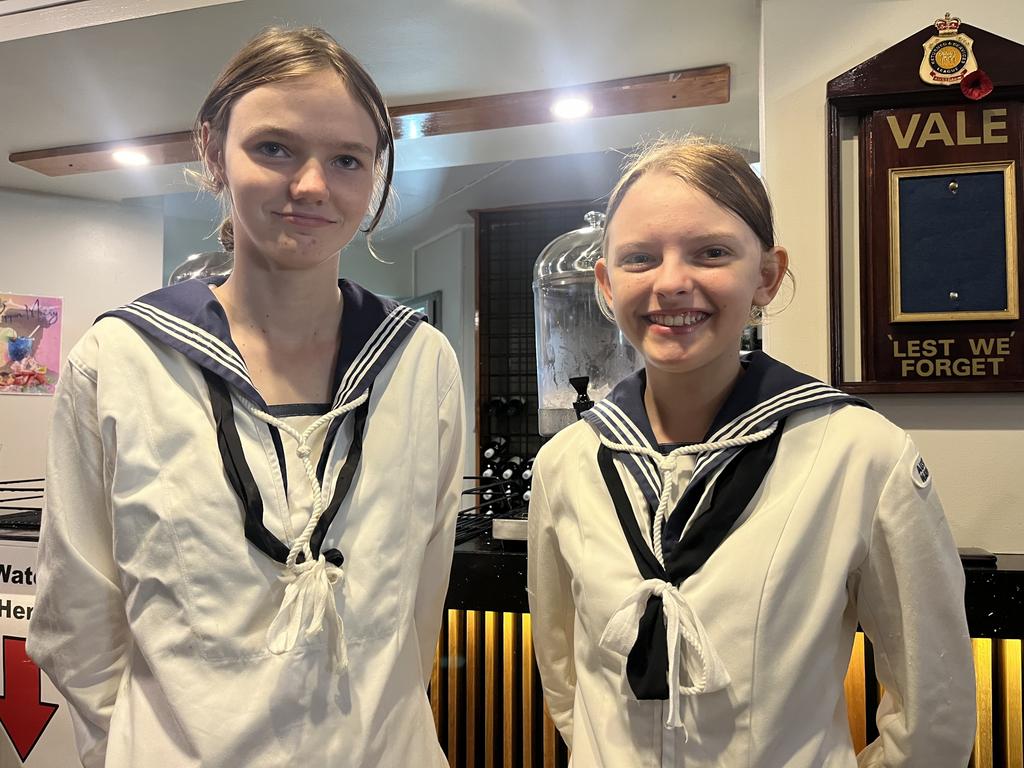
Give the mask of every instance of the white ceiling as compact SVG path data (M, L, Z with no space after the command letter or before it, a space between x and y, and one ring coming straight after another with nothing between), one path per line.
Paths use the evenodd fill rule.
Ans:
M472 188L481 192L498 184L545 184L542 177L553 170L559 174L559 189L568 195L572 175L587 177L584 161L500 166L510 161L594 152L630 145L643 136L692 131L712 135L757 153L758 0L719 0L713 4L680 0L647 0L601 4L571 0L290 0L248 0L211 4L212 0L138 0L141 18L102 24L101 6L122 12L133 5L102 0L80 0L72 5L33 12L48 15L36 28L79 27L11 40L31 27L22 13L0 21L0 187L111 200L187 191L181 166L106 172L51 179L7 162L13 152L187 130L207 89L230 55L265 24L321 24L362 60L392 105L555 87L721 63L732 66L732 100L726 105L474 133L404 140L396 150L403 219L412 211L429 209L446 196L499 167L494 176ZM479 205L464 189L455 205L462 211ZM603 180L582 185L576 199L588 197ZM159 11L183 6L189 9L165 14Z

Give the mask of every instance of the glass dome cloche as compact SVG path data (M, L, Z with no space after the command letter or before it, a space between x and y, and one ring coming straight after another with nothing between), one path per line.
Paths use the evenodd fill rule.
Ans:
M192 254L171 272L168 281L168 285L194 278L225 276L229 275L233 267L233 252L217 251Z
M585 215L586 226L557 237L543 249L535 265L533 285L535 308L539 413L538 430L542 436L550 436L576 421L582 409L573 407L588 396L595 401L605 396L618 381L640 367L640 358L615 325L602 314L595 295L594 265L601 255L604 214L592 211Z

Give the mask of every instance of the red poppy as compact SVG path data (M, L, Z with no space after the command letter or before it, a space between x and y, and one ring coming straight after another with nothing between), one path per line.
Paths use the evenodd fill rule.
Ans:
M968 98L977 101L986 97L992 92L994 87L992 81L983 70L978 69L965 75L962 79L960 85L962 93Z

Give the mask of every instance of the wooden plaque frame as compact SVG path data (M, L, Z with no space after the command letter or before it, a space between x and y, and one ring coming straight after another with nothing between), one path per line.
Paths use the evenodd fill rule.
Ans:
M959 31L971 38L979 67L991 78L995 91L978 102L967 98L958 85L940 86L924 83L919 74L925 42L937 34L935 26L927 27L830 81L827 86L827 127L829 218L830 373L833 385L851 393L911 393L1024 391L1024 326L1019 307L1024 271L1018 267L1018 246L1024 236L1024 46L963 23ZM941 284L941 295L949 295L949 307L913 312L903 311L900 291L899 202L894 189L900 178L930 175L950 175L950 193L956 195L955 175L985 171L1003 173L1000 214L985 202L986 219L1002 222L1005 232L988 232L990 242L1003 243L1004 252L989 251L988 270L1005 255L1005 267L986 288L1005 275L1006 302L993 300L975 312L958 307L958 286ZM857 253L843 252L842 138L854 125L859 146L856 164L858 205L853 217L859 238ZM843 305L844 258L858 260L859 349L860 377L844 357L854 307ZM936 243L947 235L951 251L959 249L970 259L969 235L954 228L942 235L943 218L935 216ZM923 286L928 278L915 274Z

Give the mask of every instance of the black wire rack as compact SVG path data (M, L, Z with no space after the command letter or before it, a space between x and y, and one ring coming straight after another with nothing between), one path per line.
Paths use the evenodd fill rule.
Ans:
M484 534L490 534L493 519L523 517L527 508L520 497L508 497L504 491L515 486L515 481L483 477L477 474L463 478L477 483L473 487L465 489L462 494L464 499L469 498L464 502L470 505L460 509L457 517L455 543L460 544ZM484 499L489 494L492 499Z
M45 478L30 478L26 479L18 479L0 480L0 528L38 529L40 525L45 485Z
M534 299L532 287L534 265L542 250L555 238L585 225L583 214L601 205L592 202L521 207L474 212L477 234L478 273L479 345L478 419L480 444L484 445L497 435L509 440L507 454L534 457L544 440L538 433L538 416ZM510 415L493 404L516 398L524 402L520 412Z

